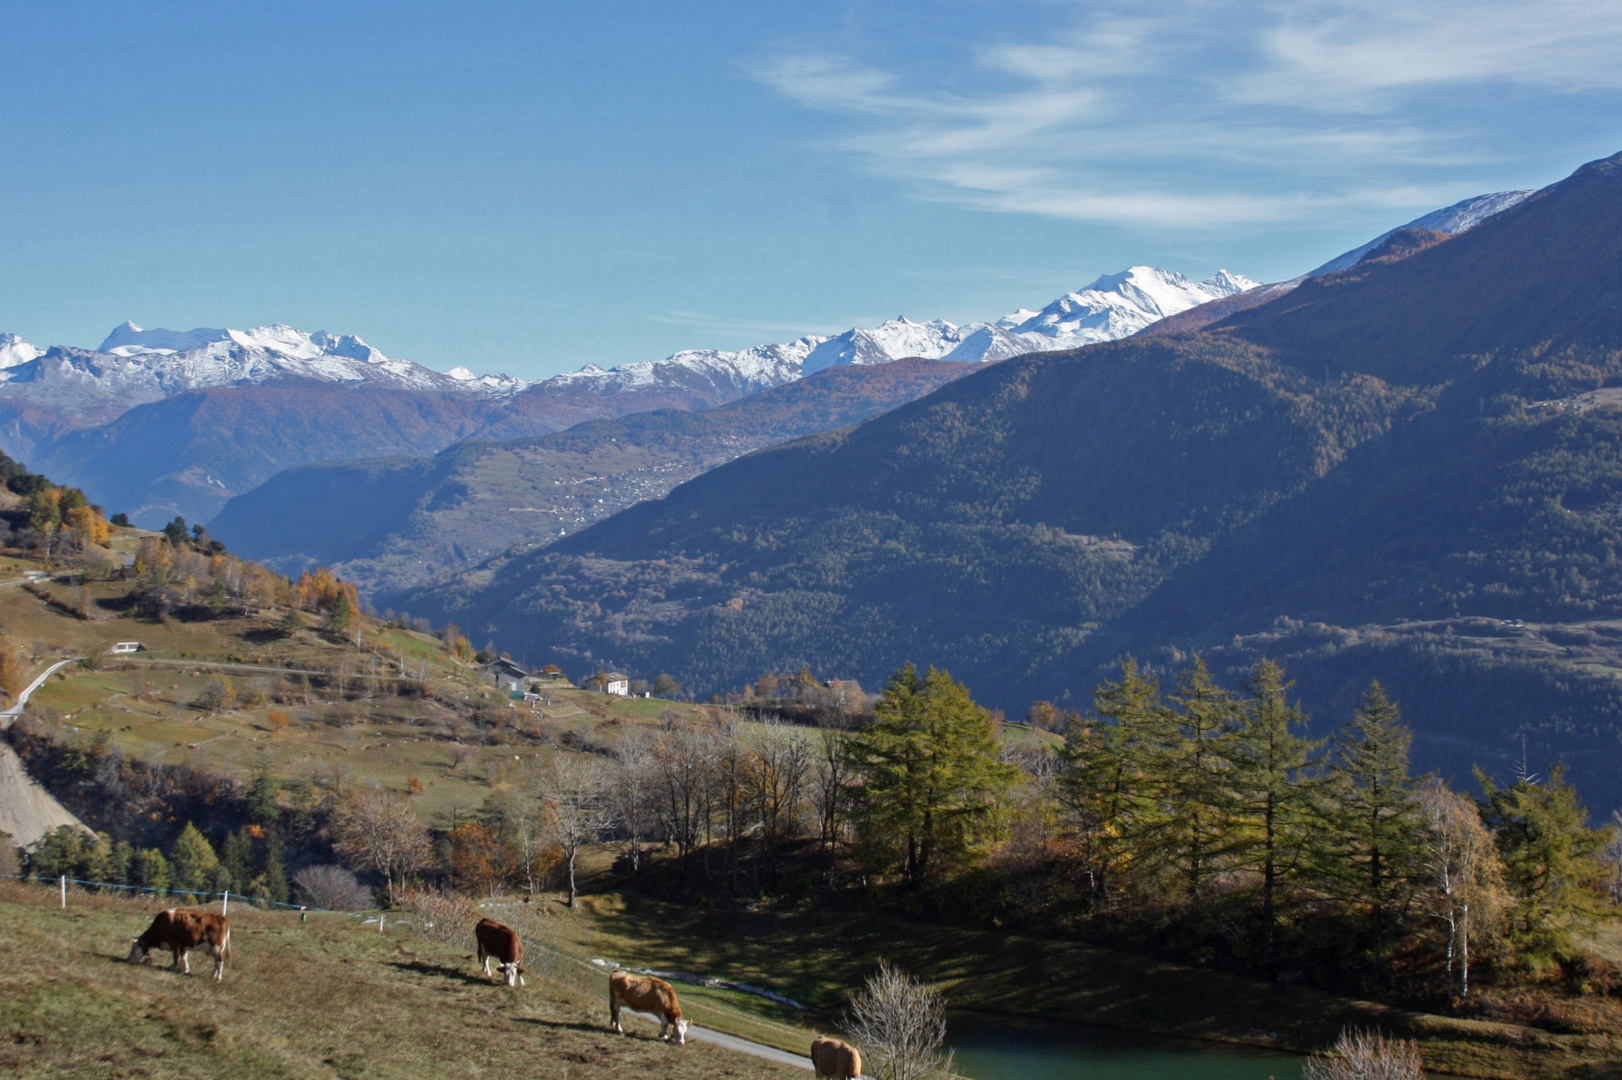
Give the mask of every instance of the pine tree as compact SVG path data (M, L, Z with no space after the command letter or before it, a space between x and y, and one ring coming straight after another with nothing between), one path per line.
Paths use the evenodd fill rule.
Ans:
M1306 726L1309 717L1288 700L1289 683L1281 666L1265 658L1255 666L1245 688L1248 695L1241 708L1241 723L1227 742L1230 773L1229 809L1245 833L1235 839L1234 850L1241 864L1260 874L1262 901L1259 959L1264 966L1272 962L1279 894L1311 832L1313 791L1307 775L1316 745L1295 731Z
M273 834L267 838L262 879L264 883L263 890L261 894L264 899L277 903L288 903L290 896L290 886L286 871L281 841Z
M290 608L278 624L278 632L281 637L289 637L305 627L305 622L302 615L297 608Z
M210 589L207 603L207 607L212 617L219 618L225 614L228 606L228 596L225 581L221 578L215 578Z
M1606 872L1600 857L1613 833L1612 828L1588 829L1587 815L1574 786L1565 780L1564 765L1555 765L1546 782L1525 775L1509 788L1500 787L1478 769L1476 775L1484 791L1483 820L1492 829L1503 865L1505 883L1512 897L1509 912L1511 940L1532 955L1556 957L1570 953L1574 928L1604 910L1607 901L1600 887Z
M1349 722L1336 736L1332 754L1337 767L1333 779L1324 848L1331 857L1321 876L1338 883L1347 899L1369 913L1375 950L1382 949L1394 909L1410 886L1421 819L1409 770L1410 730L1401 723L1400 710L1377 681L1371 684Z
M192 893L206 891L212 883L215 872L219 867L219 860L212 846L195 826L189 821L172 846L169 857L173 886Z
M220 861L227 873L233 889L241 890L254 876L255 861L254 839L245 827L228 835L220 855Z
M280 786L271 776L267 768L262 767L254 775L249 786L246 800L250 818L255 824L268 827L278 823L281 816L281 810L278 798L280 791Z
M903 874L910 885L921 882L938 861L971 854L990 836L997 822L1001 804L1017 773L1014 767L1002 761L994 721L949 674L931 667L922 678L910 662L892 676L875 706L875 722L850 737L845 746L849 762L860 778L857 826L873 847L897 851Z
M354 609L346 590L340 589L337 594L332 606L329 618L329 629L336 635L343 636L352 628L354 620Z

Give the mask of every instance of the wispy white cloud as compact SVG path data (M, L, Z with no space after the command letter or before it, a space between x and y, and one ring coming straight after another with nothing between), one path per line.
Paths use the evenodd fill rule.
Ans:
M858 157L876 172L905 181L917 196L981 208L1078 220L1189 227L1304 220L1343 210L1430 205L1459 196L1459 171L1491 161L1501 150L1483 134L1503 119L1488 114L1485 95L1515 91L1530 110L1557 102L1622 101L1622 3L1617 0L1483 0L1444 6L1401 0L1193 0L1146 16L1140 4L1076 3L1071 29L1035 41L1009 37L965 49L957 64L865 61L833 50L786 51L756 65L755 76L807 108L847 117L848 130L832 142L835 150Z
M839 325L809 326L802 323L786 323L729 317L677 309L661 313L650 313L643 316L650 321L679 326L685 326L728 333L788 335L794 338L809 335L829 335L842 332L859 319Z

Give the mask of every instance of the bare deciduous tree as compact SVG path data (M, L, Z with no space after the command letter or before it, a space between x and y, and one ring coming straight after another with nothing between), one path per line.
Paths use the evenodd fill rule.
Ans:
M379 789L367 789L346 794L334 807L329 824L333 837L333 850L353 866L383 874L391 901L395 899L406 875L416 872L430 863L434 853L429 833L405 797Z
M837 841L850 783L850 765L842 747L843 734L835 730L822 729L821 741L811 780L812 796L816 810L820 838L824 846L831 849Z
M685 856L697 846L701 834L707 827L711 776L716 748L712 733L695 725L683 717L674 716L667 721L653 745L661 823L669 841L674 843L682 860L682 874L686 873Z
M638 730L626 735L615 749L614 756L617 766L611 785L610 792L614 820L621 832L633 875L641 870L642 846L650 834L654 820L653 795L655 780L651 747L646 734Z
M747 779L750 801L760 824L775 885L777 858L782 842L797 831L806 783L813 759L813 754L808 740L803 733L787 725L769 724L754 732L748 741L750 755Z
M1422 1055L1416 1042L1397 1038L1388 1038L1375 1031L1348 1028L1342 1030L1330 1054L1316 1057L1308 1061L1303 1072L1304 1080L1424 1080Z
M541 771L538 787L542 803L546 811L544 828L548 837L561 849L568 887L568 907L575 908L577 895L576 876L577 857L583 847L598 840L611 819L607 777L602 766L596 761L558 755Z
M951 1074L953 1055L943 1049L946 1033L946 999L881 959L878 971L867 979L863 990L852 999L845 1027L847 1035L858 1044L870 1062L877 1066L876 1076L884 1080L922 1080L926 1077Z
M371 892L359 883L354 873L343 867L335 865L313 865L305 868L295 875L292 882L301 900L312 907L336 911L359 911L371 907L372 899Z

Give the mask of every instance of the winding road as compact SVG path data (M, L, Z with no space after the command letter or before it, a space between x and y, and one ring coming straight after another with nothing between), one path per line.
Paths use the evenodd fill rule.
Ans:
M0 729L8 727L13 720L21 714L31 694L46 682L49 677L61 668L78 661L79 657L71 657L55 663L34 679L19 695L15 703L10 707L0 711Z

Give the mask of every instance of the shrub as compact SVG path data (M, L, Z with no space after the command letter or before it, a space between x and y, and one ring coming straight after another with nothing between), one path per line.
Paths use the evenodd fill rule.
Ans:
M1342 1030L1330 1054L1318 1056L1307 1062L1303 1075L1305 1080L1424 1080L1422 1056L1417 1043L1399 1038L1388 1038L1376 1031L1348 1028Z
M293 885L301 902L311 907L337 911L354 911L370 909L374 904L370 890L360 884L355 874L340 866L327 864L307 867L294 876Z
M470 900L455 893L430 890L410 890L401 899L404 919L414 932L426 939L465 948L473 945L472 930L481 917L477 908Z

